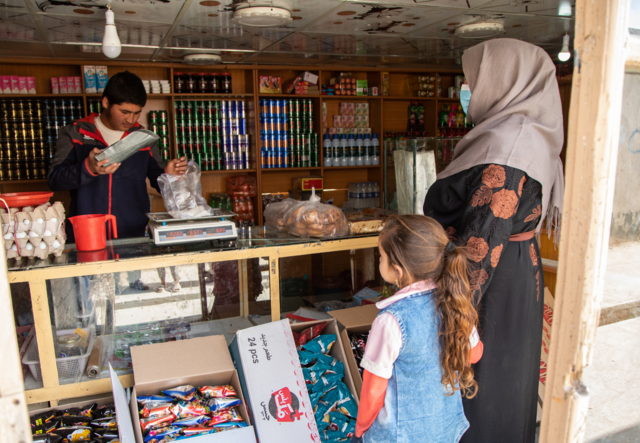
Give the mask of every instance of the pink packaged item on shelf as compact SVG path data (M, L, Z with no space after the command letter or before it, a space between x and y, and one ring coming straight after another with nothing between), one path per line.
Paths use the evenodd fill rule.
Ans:
M81 84L82 84L81 78L80 76L76 76L72 78L74 79L75 92L77 94L81 94L82 92L82 88Z
M18 94L20 93L19 84L19 76L11 76L11 93L14 94Z
M347 115L355 115L355 103L347 103L347 108L348 110Z
M75 86L75 78L73 77L66 77L67 88L67 92L70 94L72 94L76 93Z
M27 82L27 77L18 77L18 85L19 93L22 94L26 94L28 93Z
M68 93L67 78L65 77L58 77L59 91L60 94L66 94Z
M342 126L342 116L340 115L334 115L333 118L333 127L336 128L341 128Z
M27 77L27 90L29 94L36 94L35 77Z
M2 85L1 86L3 95L4 94L11 94L11 77L9 76L1 76Z
M339 114L342 115L347 115L348 113L348 103L342 102L340 104L339 110Z
M51 77L51 88L52 94L58 94L60 93L59 86L58 78L56 77Z

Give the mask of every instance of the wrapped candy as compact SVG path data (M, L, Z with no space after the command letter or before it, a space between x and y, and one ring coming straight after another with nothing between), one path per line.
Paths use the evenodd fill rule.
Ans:
M172 413L171 408L172 410L173 403L161 402L150 402L143 405L139 412L141 417L146 418L155 418L164 416Z
M173 436L177 437L181 434L182 428L175 426L170 426L152 430L150 430L148 434L144 437L144 442L148 443L152 440L155 439L159 440L169 436Z
M205 415L201 415L201 416L185 418L174 422L173 425L183 427L192 427L196 426L203 425L209 420L209 417Z
M174 388L161 391L166 395L173 397L180 400L189 401L193 399L196 391L196 388L190 385L181 386Z
M137 402L143 405L153 402L160 403L172 403L174 400L174 398L166 395L143 395L137 397Z
M239 406L243 403L240 399L232 397L227 397L225 398L214 398L202 401L202 403L207 409L211 413L228 409Z
M164 427L169 426L175 419L173 415L169 414L164 416L144 419L140 419L140 425L143 431L147 431Z
M202 402L195 400L191 402L186 401L182 401L174 405L170 409L171 413L178 419L188 418L191 417L195 417L206 414L207 410L205 406L200 403Z
M206 399L213 398L217 398L234 397L237 395L233 386L229 385L222 386L205 386L200 388L199 391L202 397Z
M342 374L328 374L321 377L314 385L308 386L308 390L310 394L318 392L319 393L324 393L333 388L342 380L343 376Z

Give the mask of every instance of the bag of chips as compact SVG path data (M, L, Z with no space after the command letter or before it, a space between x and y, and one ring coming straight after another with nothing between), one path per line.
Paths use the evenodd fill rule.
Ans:
M185 385L170 389L164 390L162 391L164 394L179 400L189 401L193 399L196 391L196 388L190 385Z
M222 386L205 386L200 388L199 391L202 397L206 399L213 398L217 398L236 397L236 393L234 387L230 385L226 385Z
M310 352L315 353L328 354L333 346L337 338L336 334L328 334L324 335L321 335L313 339L307 343L303 345L303 349Z

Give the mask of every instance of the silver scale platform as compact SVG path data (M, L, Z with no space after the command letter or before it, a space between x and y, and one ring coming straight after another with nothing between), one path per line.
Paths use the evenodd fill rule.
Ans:
M214 215L205 217L180 219L173 218L168 212L150 213L146 214L150 221L149 226L151 235L156 245L161 246L213 240L237 239L237 230L234 222L230 219L237 214L225 209L213 208Z

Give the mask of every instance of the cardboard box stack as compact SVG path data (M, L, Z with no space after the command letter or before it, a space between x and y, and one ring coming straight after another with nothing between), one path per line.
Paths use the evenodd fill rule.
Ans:
M345 103L340 103L339 114L333 116L333 127L328 129L329 134L371 134L371 129L369 125L369 103ZM325 114L326 110L323 106L323 126L326 118Z

